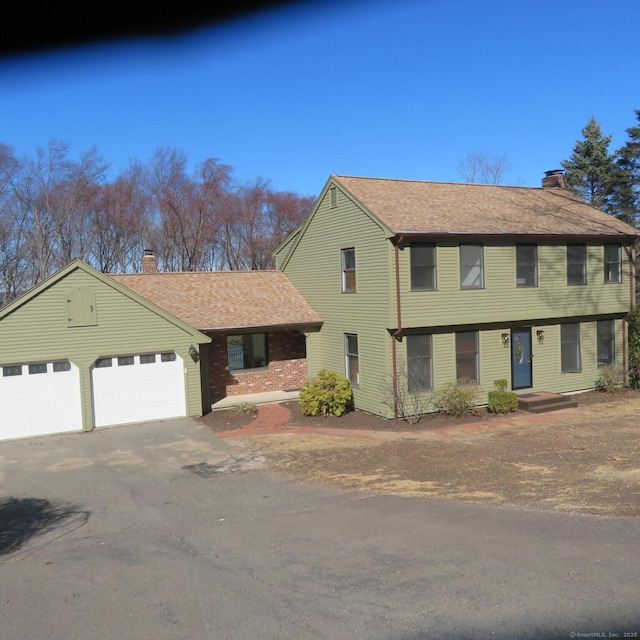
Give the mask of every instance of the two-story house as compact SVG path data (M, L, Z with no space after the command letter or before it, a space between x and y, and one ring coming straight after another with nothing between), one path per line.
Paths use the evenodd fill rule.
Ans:
M325 367L345 374L353 384L355 408L392 418L398 409L388 391L403 383L413 393L429 393L449 381L465 378L479 383L483 391L491 390L496 379L506 379L516 393L577 391L594 387L600 366L615 364L626 370L626 317L634 305L634 247L638 231L567 192L561 172L548 172L539 188L367 178L334 175L329 178L308 218L276 250L277 265L324 320L321 332L307 335L308 377Z

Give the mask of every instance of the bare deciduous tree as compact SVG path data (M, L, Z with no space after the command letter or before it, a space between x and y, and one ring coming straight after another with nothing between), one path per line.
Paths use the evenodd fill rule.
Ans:
M17 160L9 148L0 144L0 294L29 288L75 258L81 258L104 272L140 270L143 249L155 249L161 271L185 271L225 269L264 269L273 267L272 250L305 218L314 201L289 192L277 192L262 178L243 185L232 182L233 168L210 157L189 174L186 155L178 149L158 149L147 164L136 162L110 182L106 177L107 166L93 147L75 159L70 157L68 144L53 139L45 149L38 148L34 157Z
M511 166L505 154L500 155L481 152L471 152L466 155L460 163L457 170L465 182L497 185L501 184L506 174L511 170Z

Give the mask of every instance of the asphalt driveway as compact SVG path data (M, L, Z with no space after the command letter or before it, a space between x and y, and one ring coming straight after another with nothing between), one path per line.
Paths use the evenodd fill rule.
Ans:
M0 627L3 640L215 639L312 639L524 638L617 637L640 635L640 520L557 513L416 498L338 491L270 471L256 452L249 453L223 442L192 420L176 420L66 435L0 443Z

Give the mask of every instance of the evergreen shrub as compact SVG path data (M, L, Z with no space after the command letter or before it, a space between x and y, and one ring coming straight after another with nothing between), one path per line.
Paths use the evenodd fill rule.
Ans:
M300 392L299 403L303 414L309 416L341 416L352 404L353 395L350 383L347 378L331 371L323 369L319 371L316 378L312 382L307 381Z
M518 405L517 395L513 392L505 391L509 382L505 379L499 379L494 381L495 390L488 392L488 399L487 410L492 413L501 414L511 413L517 411Z

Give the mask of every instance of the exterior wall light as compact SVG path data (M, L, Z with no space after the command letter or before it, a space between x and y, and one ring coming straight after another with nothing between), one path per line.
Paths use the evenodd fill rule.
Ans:
M508 332L507 334L506 332L501 335L503 345L505 348L509 347L510 338Z
M199 354L196 348L192 343L189 348L189 355L190 355L194 362L198 362L199 358Z
M537 339L539 344L543 344L545 338L545 334L544 330L537 330L536 333Z

